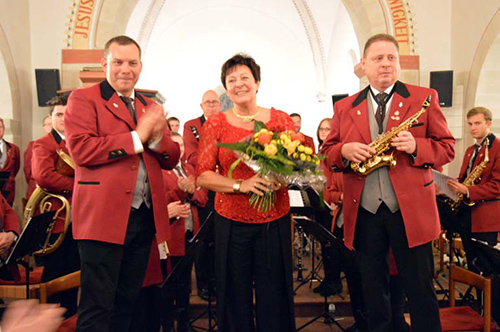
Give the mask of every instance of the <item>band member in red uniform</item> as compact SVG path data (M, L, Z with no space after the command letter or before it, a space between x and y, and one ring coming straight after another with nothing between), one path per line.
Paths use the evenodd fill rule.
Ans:
M20 151L18 146L12 143L8 142L4 139L5 127L3 119L0 118L0 173L5 173L5 177L6 181L3 183L3 187L0 187L2 195L6 198L7 202L12 206L15 198L15 178L20 168Z
M51 100L52 107L50 115L53 129L47 134L34 142L33 147L32 170L34 180L39 187L52 194L61 195L67 199L69 204L71 204L74 182L74 170L62 160L57 151L61 151L69 155L65 140L64 118L66 109L66 97L56 97ZM77 245L73 238L72 229L72 224L70 223L63 241L59 248L44 257L44 268L42 278L42 283L56 278L80 270L80 262ZM70 317L76 313L78 289L73 289L49 298L49 303L59 303L67 309L65 316ZM64 212L59 215L53 230L51 244L55 241L64 230L66 214ZM52 209L57 210L62 206L61 201L51 199ZM57 169L61 165L65 166L61 169Z
M160 245L171 236L166 207L161 169L171 169L177 164L179 157L179 146L171 140L163 108L134 90L142 69L140 46L132 39L126 36L116 36L106 43L101 64L106 74L106 80L94 86L73 91L68 101L65 123L68 147L76 166L72 213L74 238L78 241L81 263L81 298L78 310L77 331L128 331L135 303L143 282L154 233Z
M356 94L335 103L330 134L324 144L322 151L326 156L326 165L333 171L342 171L344 195L343 206L345 245L350 249L355 248L359 254L369 331L390 331L392 322L389 295L389 248L392 248L398 269L403 279L409 302L412 331L440 331L439 307L433 285L434 265L431 242L441 233L431 167L440 167L454 159L454 139L447 126L446 120L440 108L436 91L403 83L398 80L400 71L398 43L392 35L380 34L369 38L365 45L361 65L371 85ZM380 167L367 175L354 172L349 165L363 161L380 152L368 145L381 134L399 126L409 117L421 111L423 102L431 95L430 107L419 117L419 125L408 130L402 130L390 140L397 163L394 168Z

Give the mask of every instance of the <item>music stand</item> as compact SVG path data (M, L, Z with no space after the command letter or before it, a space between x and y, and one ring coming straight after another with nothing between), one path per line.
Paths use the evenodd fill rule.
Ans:
M343 241L336 237L321 224L307 217L301 216L294 216L293 219L296 223L315 237L319 241L323 244L330 244L335 247L341 251L348 251L348 249L344 246ZM327 296L324 296L324 312L303 325L296 330L299 331L303 329L311 324L320 318L324 318L324 323L329 324L333 323L337 325L342 331L346 330L338 323L330 312L328 307Z
M30 287L29 274L30 270L29 263L23 261L22 258L44 247L45 243L51 223L55 222L54 217L56 211L50 211L30 218L18 239L5 264L8 265L16 262L20 264L25 268L26 278L26 296L29 300L29 285Z
M486 275L488 275L495 272L500 274L500 250L495 247L489 245L485 242L478 240L474 238L471 238L473 245L475 245L478 252L478 258L479 262L476 262L476 267L480 270ZM478 263L481 266L477 266Z
M177 289L177 284L181 281L186 281L180 278L185 275L186 271L192 269L192 267L196 253L198 247L207 236L212 226L213 220L212 216L213 212L211 211L198 231L189 241L190 245L185 254L173 268L171 272L167 277L160 285L160 289L173 290ZM209 292L207 311L201 314L189 323L192 324L206 313L208 313L208 327L207 331L213 332L212 320L215 320L212 310L212 300L211 292ZM192 328L201 329L200 327L192 326Z

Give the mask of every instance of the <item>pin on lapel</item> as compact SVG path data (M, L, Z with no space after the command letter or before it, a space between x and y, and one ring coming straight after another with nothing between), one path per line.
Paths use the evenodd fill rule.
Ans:
M113 102L113 106L116 108L120 107L117 105L119 104L114 103Z
M145 113L145 109L143 107L142 112Z
M397 116L400 114L399 111L396 110L394 114Z
M391 116L391 119L396 121L400 120L400 117L398 116Z
M357 115L361 115L361 111L359 110L357 110Z
M398 106L401 108L403 105L403 103L401 101Z

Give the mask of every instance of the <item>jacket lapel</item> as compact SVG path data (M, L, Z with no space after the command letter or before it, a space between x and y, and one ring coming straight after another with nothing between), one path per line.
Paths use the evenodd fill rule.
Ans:
M130 128L135 129L136 126L125 104L119 97L115 92L112 97L106 102L106 108L116 116L126 122L130 127Z
M371 141L370 129L368 115L368 109L367 98L369 86L361 91L357 97L352 104L352 108L349 110L349 114L353 121L353 122L360 133L362 137L366 144L369 144Z

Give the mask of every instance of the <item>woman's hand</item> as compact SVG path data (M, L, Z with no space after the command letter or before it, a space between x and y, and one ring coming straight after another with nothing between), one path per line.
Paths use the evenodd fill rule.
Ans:
M184 192L187 192L191 194L194 194L196 188L194 176L193 178L192 176L187 178L181 177L178 180L178 185L180 189Z
M179 219L181 218L185 218L189 217L190 209L190 205L188 204L184 204L180 201L176 201L168 204L167 208L168 212L169 219L175 218Z
M254 175L254 176L250 178L243 181L242 182L240 188L240 192L245 193L254 193L260 196L261 196L265 195L263 194L269 192L272 188L272 182L266 180L262 178L258 175Z

